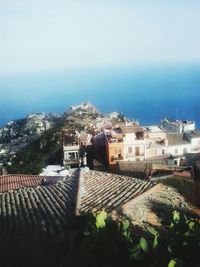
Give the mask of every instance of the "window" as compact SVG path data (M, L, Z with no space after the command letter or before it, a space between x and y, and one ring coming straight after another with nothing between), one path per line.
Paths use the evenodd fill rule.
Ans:
M65 152L65 159L68 160L76 160L78 157L78 153L76 152Z
M140 147L136 147L135 150L135 154L136 156L140 156Z
M165 153L165 149L162 149L162 155L166 154Z
M178 149L175 149L175 154L178 154Z
M131 154L132 152L132 147L128 147L128 153Z
M183 150L183 154L186 154L187 152L187 148L184 148Z
M77 153L75 152L70 152L68 158L72 160L75 160L77 157Z

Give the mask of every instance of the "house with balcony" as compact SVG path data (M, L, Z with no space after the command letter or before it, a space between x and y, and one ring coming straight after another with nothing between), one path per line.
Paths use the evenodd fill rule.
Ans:
M154 161L161 162L166 165L172 166L187 165L187 160L186 155L189 153L200 153L200 132L195 130L188 130L195 128L195 122L185 121L175 121L173 124L171 120L169 124L175 126L174 131L170 130L168 131L163 129L163 127L154 125L148 126L141 126L134 123L117 127L109 127L109 129L103 130L99 134L94 137L95 145L100 145L105 146L107 162L110 171L114 171L117 163L121 163L129 161L136 162L148 162Z
M167 148L168 158L168 165L172 165L171 166L175 165L179 166L180 165L185 161L187 152L188 153L190 153L191 149L191 144L186 137L185 134L173 133L168 133L167 136L168 144Z
M63 165L66 167L73 167L78 166L80 158L80 153L79 155L80 150L80 146L79 133L74 130L63 130L62 134L63 138Z
M87 166L87 162L85 160L87 157L88 151L91 149L92 145L91 141L92 137L92 135L83 131L79 133L75 130L70 130L66 129L62 131L63 141L63 165L66 167L76 167L83 164ZM84 164L83 162L84 159Z
M144 131L145 147L145 159L158 159L162 157L166 156L167 152L168 141L166 137L166 132L163 130L158 126L147 126L143 127Z
M124 154L124 160L139 161L140 161L144 160L145 156L145 147L144 132L143 128L138 125L132 125L130 126L123 126L121 127L121 131L123 136Z
M116 162L123 161L127 161L140 162L145 160L158 159L159 157L167 154L167 150L166 148L168 144L166 137L166 133L160 128L156 126L141 127L141 126L134 124L130 125L125 125L118 128L113 129L108 133L105 134L106 138L106 143L107 158L110 171L114 170Z

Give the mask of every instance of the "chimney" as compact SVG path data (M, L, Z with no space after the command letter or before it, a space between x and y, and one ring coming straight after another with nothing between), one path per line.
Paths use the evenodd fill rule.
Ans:
M7 175L8 174L6 169L4 165L3 165L1 166L0 167L0 175Z

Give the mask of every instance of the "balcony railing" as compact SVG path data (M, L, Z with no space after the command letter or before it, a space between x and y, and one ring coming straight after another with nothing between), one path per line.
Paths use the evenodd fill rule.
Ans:
M65 159L64 162L64 164L75 164L79 163L79 160L77 159Z
M78 142L64 142L63 145L66 146L75 146L79 145Z
M112 156L111 159L111 161L119 160L123 160L123 156L118 157L120 156Z

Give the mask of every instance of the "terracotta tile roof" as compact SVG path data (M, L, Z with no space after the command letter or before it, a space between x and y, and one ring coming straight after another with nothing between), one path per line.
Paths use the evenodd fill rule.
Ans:
M129 133L144 132L143 128L137 125L132 125L134 126L124 126L120 127L122 131L123 134L128 133Z
M84 174L84 177L82 185L81 196L81 203L80 212L86 212L91 211L95 212L104 208L108 212L110 212L116 208L134 198L154 186L154 183L140 180L135 178L119 175L101 172L94 171L90 171Z
M52 234L57 231L62 230L63 225L67 224L69 220L74 214L77 189L77 178L74 174L74 176L65 178L65 180L60 181L53 185L32 187L27 187L12 191L0 193L0 223L2 232L10 231L12 227L12 232L17 234L17 229L21 229L21 227L29 229L39 229L43 233L48 234Z
M81 172L80 179L77 178L77 172L71 176L58 181L52 184L54 178L50 177L49 180L41 185L43 177L39 176L17 175L10 175L1 177L1 188L5 190L11 190L6 192L0 192L0 223L2 231L6 232L10 226L13 232L22 226L32 229L38 228L45 233L54 233L62 229L63 226L68 223L71 217L75 215L75 212L78 204L81 212L93 211L94 212L104 208L108 213L131 200L154 186L154 183L140 180L135 178L119 175L94 171L85 172Z
M167 221L171 218L171 214L173 210L182 210L185 214L185 212L192 213L192 208L191 203L181 194L174 188L170 186L166 186L159 183L150 190L129 202L125 204L122 208L123 213L127 215L128 217L134 224L146 229L149 224L154 227L158 227L164 230L166 221ZM174 179L176 177L171 176L170 179Z
M3 175L5 176L0 176L0 192L8 191L11 190L15 190L20 188L29 187L35 187L42 184L43 179L48 180L56 179L59 177L54 177L31 175Z

